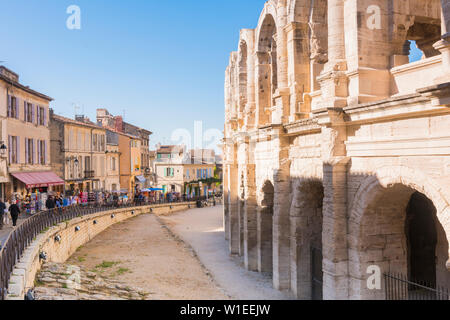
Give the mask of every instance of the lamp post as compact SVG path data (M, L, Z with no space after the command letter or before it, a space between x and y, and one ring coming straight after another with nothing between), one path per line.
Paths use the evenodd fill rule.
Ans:
M2 140L0 143L1 144L0 149L0 154L2 157L6 155L7 147Z

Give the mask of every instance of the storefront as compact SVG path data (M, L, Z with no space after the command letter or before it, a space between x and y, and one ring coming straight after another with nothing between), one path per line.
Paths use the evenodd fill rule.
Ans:
M13 201L19 201L22 207L24 208L32 214L45 208L45 203L48 197L49 193L55 192L55 188L59 188L64 185L64 181L52 172L21 172L19 173L12 173L14 189L10 199Z

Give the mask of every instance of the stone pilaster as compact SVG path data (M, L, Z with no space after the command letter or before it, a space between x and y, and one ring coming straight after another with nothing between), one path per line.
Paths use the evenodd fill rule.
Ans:
M342 157L336 157L324 163L324 197L323 220L323 234L322 238L323 248L323 296L324 300L343 300L348 299L348 263L347 232L347 170L348 158Z
M285 32L287 33L288 61L288 79L290 91L290 104L289 123L309 116L309 110L301 109L299 104L303 103L303 93L310 92L310 74L309 53L308 49L309 45L309 25L306 23L300 23L295 22L288 24L285 28Z
M244 213L244 259L246 270L255 271L258 269L257 230L257 206L256 197L255 164L247 164L246 179L246 195Z
M277 145L278 155L278 168L274 173L274 200L273 233L273 284L276 289L281 290L290 289L290 222L289 218L290 200L290 173L289 148L289 139L284 135L280 127L279 130L275 130L272 138L274 142L274 146Z
M442 8L441 20L442 30L442 35L441 40L434 44L434 48L440 51L442 55L442 65L443 67L442 71L442 75L435 79L435 83L441 83L450 82L450 2L447 0L441 0Z
M239 233L239 228L238 205L238 176L237 178L238 170L238 166L235 164L229 164L228 167L229 172L228 176L230 188L229 195L230 200L229 205L229 248L231 254L239 254L239 240L240 242Z
M344 0L328 0L328 61L322 74L317 79L320 85L322 92L322 103L323 107L343 107L347 105L348 87L348 77L346 76L347 66L345 51L344 7Z

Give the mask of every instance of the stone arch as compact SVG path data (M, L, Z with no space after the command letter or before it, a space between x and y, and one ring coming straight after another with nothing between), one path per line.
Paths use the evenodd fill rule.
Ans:
M272 181L266 180L261 189L261 199L258 207L257 218L257 240L258 262L258 272L273 272L273 226L274 200L275 190Z
M246 62L246 81L247 87L245 88L246 96L245 101L241 101L241 107L244 114L243 118L244 128L247 129L253 128L255 124L255 117L256 111L255 98L255 64L254 55L255 51L254 47L255 37L255 29L242 29L240 33L239 53L241 57L241 60L243 63L245 58Z
M277 28L277 16L276 7L273 1L266 2L266 4L259 21L256 34L256 72L257 100L256 98L257 110L256 124L261 126L270 123L270 115L271 110L274 106L273 96L278 86L277 46L276 40Z
M384 290L368 290L366 283L367 276L366 272L369 265L378 265L383 272L393 272L400 273L406 276L409 272L408 245L406 231L406 220L408 207L415 195L419 195L430 202L435 209L433 219L437 235L437 244L435 250L437 256L436 267L437 284L449 287L450 283L450 273L445 266L449 258L450 224L448 217L450 213L449 200L439 191L441 190L437 184L421 172L404 166L381 168L373 175L365 179L358 190L350 206L349 229L349 289L350 298L359 299L384 299Z
M322 211L323 207L324 191L323 183L321 179L311 178L305 179L297 178L292 183L292 199L290 212L291 240L291 289L298 298L303 300L316 299L322 299L322 232L323 216ZM314 275L315 281L312 281Z
M440 0L409 0L406 7L399 3L393 2L389 10L399 13L392 14L391 21L389 26L390 30L392 46L392 54L404 57L404 63L409 62L408 58L410 51L410 41L415 40L418 47L423 53L426 58L433 57L441 53L432 46L441 38L440 4ZM398 62L396 64L402 64Z

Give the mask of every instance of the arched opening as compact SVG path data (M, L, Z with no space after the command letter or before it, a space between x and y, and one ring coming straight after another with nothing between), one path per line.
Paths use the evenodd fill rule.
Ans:
M416 191L411 197L406 212L406 235L408 247L408 278L415 282L427 283L431 287L436 288L436 249L437 245L436 214L436 209L431 201L424 195Z
M273 219L274 197L274 186L270 181L266 181L262 188L262 200L258 209L257 224L257 231L258 257L258 271L263 272L273 272Z
M257 51L258 61L257 71L258 79L258 89L259 117L258 122L260 126L270 122L270 110L273 106L273 94L278 87L277 60L276 28L275 20L272 15L268 14L265 18L261 27L258 42L258 53Z
M322 210L323 206L324 190L322 182L318 180L311 180L307 181L299 182L293 191L294 195L291 207L290 217L291 231L291 270L291 286L293 293L300 299L311 300L321 300L323 297L322 291L323 283L322 260L322 231L323 219Z
M350 224L349 248L350 296L355 299L394 299L390 294L395 292L395 299L413 299L433 296L432 292L415 284L433 289L438 286L449 288L450 278L450 273L446 268L446 262L448 258L448 243L445 231L437 217L437 211L431 199L411 187L401 184L396 184L388 188L378 187L370 191L370 203L360 203L363 209L361 218L358 222L351 219ZM369 289L366 281L367 277L367 271L370 266L379 266L383 275L389 275L389 281L381 281L382 290L373 290Z

